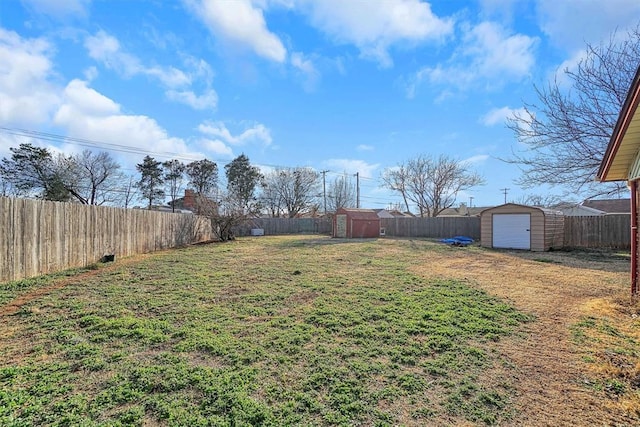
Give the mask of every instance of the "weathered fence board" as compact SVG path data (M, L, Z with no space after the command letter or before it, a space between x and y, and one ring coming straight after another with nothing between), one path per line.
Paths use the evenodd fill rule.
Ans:
M26 277L58 271L68 268L81 267L97 262L106 254L113 254L119 257L185 245L190 243L211 239L210 224L206 218L188 214L176 214L136 209L126 209L24 199L17 199L0 197L0 281L15 280Z
M437 217L435 218L381 218L381 227L385 228L386 236L409 237L446 238L456 236L467 236L476 239L480 238L480 217Z
M564 228L564 247L570 247L597 248L612 248L629 249L631 240L630 219L630 214L608 214L610 215L592 216L585 216L575 217L569 216L565 217Z
M254 218L243 225L234 229L237 236L246 236L250 235L250 230L256 228L263 229L266 235L299 234L331 234L332 228L332 221L327 218Z
M205 218L189 214L175 214L137 209L126 209L0 197L0 281L13 280L87 265L96 262L106 254L113 254L119 257L179 246L212 238L210 222ZM630 245L630 214L589 217L564 217L564 246L569 247L629 249ZM381 225L389 237L416 237L441 238L463 235L478 240L480 236L480 219L476 217L439 217L435 218L381 218ZM263 228L266 235L291 234L332 234L332 221L327 218L257 218L236 229L238 236L249 235L252 228Z

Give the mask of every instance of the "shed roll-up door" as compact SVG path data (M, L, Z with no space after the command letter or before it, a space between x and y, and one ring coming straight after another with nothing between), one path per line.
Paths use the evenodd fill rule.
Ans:
M523 249L531 250L531 232L530 230L531 218L530 214L493 214L493 225L492 229L493 235L493 248L500 248Z

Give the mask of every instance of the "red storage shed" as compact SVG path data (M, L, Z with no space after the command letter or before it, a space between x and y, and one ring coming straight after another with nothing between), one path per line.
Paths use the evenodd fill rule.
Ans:
M339 238L376 238L380 236L380 219L375 210L367 209L359 209L341 208L336 211L333 222L333 231L332 236Z

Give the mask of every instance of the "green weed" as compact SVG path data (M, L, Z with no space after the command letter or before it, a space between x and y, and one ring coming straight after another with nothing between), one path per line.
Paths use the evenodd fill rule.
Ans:
M192 247L153 255L136 265L120 266L74 282L46 298L46 307L36 315L13 317L16 341L29 349L19 364L0 364L0 425L64 424L69 425L141 425L147 422L173 426L193 425L248 426L315 425L399 425L399 412L383 403L387 402L407 408L407 417L427 423L439 417L493 424L510 417L509 400L503 389L481 384L476 380L483 371L503 362L490 349L495 341L504 339L533 318L467 284L450 280L428 281L408 271L414 263L427 261L429 252L451 249L423 240L391 240L337 241L315 237L311 239L292 237L241 239L228 244ZM57 280L50 278L25 284L7 284L14 294ZM39 299L24 307L28 311L44 301Z

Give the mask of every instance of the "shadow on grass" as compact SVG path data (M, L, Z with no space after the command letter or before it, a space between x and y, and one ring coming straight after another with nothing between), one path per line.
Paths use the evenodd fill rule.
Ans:
M564 249L545 252L534 252L523 250L491 249L485 249L489 251L536 262L551 264L556 264L568 267L613 272L625 272L629 270L631 257L629 251L619 249L599 248L595 249L577 248L562 248Z

